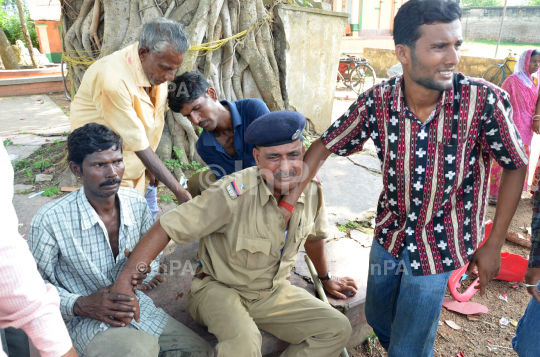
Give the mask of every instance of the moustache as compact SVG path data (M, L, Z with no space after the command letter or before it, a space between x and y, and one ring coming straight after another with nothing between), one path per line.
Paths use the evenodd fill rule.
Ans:
M296 176L296 172L293 170L294 171L286 172L279 172L275 174L274 175L275 178L278 178L292 176L292 177Z
M115 184L117 184L121 183L121 180L118 178L113 178L108 180L107 180L101 183L100 183L99 187L107 186Z

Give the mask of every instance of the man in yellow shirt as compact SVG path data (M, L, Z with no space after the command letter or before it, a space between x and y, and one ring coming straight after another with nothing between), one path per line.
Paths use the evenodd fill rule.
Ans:
M158 210L156 188L160 180L176 195L179 203L190 200L191 196L180 184L163 164L155 152L161 138L164 122L164 115L167 109L167 81L173 81L176 70L182 65L188 46L188 38L181 24L160 17L152 22L145 24L142 28L139 41L99 60L90 66L84 76L79 89L71 105L71 115L70 122L72 131L88 123L93 122L107 126L120 135L124 141L124 152L125 172L122 182L122 186L134 188L147 198L154 220ZM145 175L150 182L147 188Z

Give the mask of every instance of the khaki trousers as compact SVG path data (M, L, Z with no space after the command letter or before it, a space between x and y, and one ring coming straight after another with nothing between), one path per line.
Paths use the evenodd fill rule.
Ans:
M193 174L191 178L188 180L187 185L188 186L187 190L193 198L201 194L205 190L213 183L217 181L217 178L211 169Z
M217 337L219 342L216 347L218 357L261 357L262 338L259 329L267 332L291 344L283 353L281 357L338 357L350 338L352 328L349 321L345 315L314 297L303 289L292 286L287 280L276 290L257 300L249 300L242 297L239 291L215 281L193 295L188 293L188 309L196 321L207 326L209 331Z
M176 357L212 357L214 354L213 349L205 340L170 316L169 319L159 339L156 337L146 332L138 330L131 325L122 328L110 327L107 330L100 332L92 339L83 352L82 357Z

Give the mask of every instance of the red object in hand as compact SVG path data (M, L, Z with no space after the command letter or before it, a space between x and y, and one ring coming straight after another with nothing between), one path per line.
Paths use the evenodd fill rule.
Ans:
M279 204L279 206L281 206L285 208L287 210L292 213L294 212L294 206L282 200L281 200Z
M506 252L501 254L501 266L498 274L494 279L499 280L520 282L524 280L528 265L528 260L518 255ZM463 302L469 301L477 291L474 287L478 284L479 278L475 279L474 281L467 289L464 293L460 293L456 290L460 287L460 282L461 278L468 268L468 264L454 271L451 276L448 283L448 287L452 296L458 301ZM486 237L480 246L486 242L490 235L493 223L492 221L487 221L485 225L485 237Z
M470 286L466 290L464 293L460 293L456 290L461 286L460 281L463 275L467 270L469 264L466 265L456 270L452 273L450 278L448 282L448 287L453 298L460 302L465 302L470 300L479 289L473 288L478 284L479 278L476 278ZM492 221L487 221L485 224L485 237L488 237L490 235L493 223ZM479 245L482 246L488 238L485 238L483 242Z

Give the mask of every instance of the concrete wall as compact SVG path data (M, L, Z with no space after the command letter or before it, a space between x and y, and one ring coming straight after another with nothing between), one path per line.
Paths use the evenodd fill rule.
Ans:
M540 43L540 6L509 6L507 9L503 27L502 38L503 41L514 41L520 43ZM464 8L462 17L463 35L466 40L475 40L480 39L497 40L498 38L503 9L502 7L484 7L482 8Z
M386 78L388 69L399 62L396 57L394 50L377 48L364 48L363 57L370 59L370 63L379 78ZM457 68L457 71L471 77L481 77L484 72L491 66L503 62L497 59L469 56L461 56L460 62Z
M287 5L281 5L275 8L276 19L274 32L276 55L280 69L280 80L286 108L300 112L309 119L312 125L309 129L321 134L331 124L331 120L338 65L342 36L347 22L348 14ZM309 36L305 33L309 28Z

